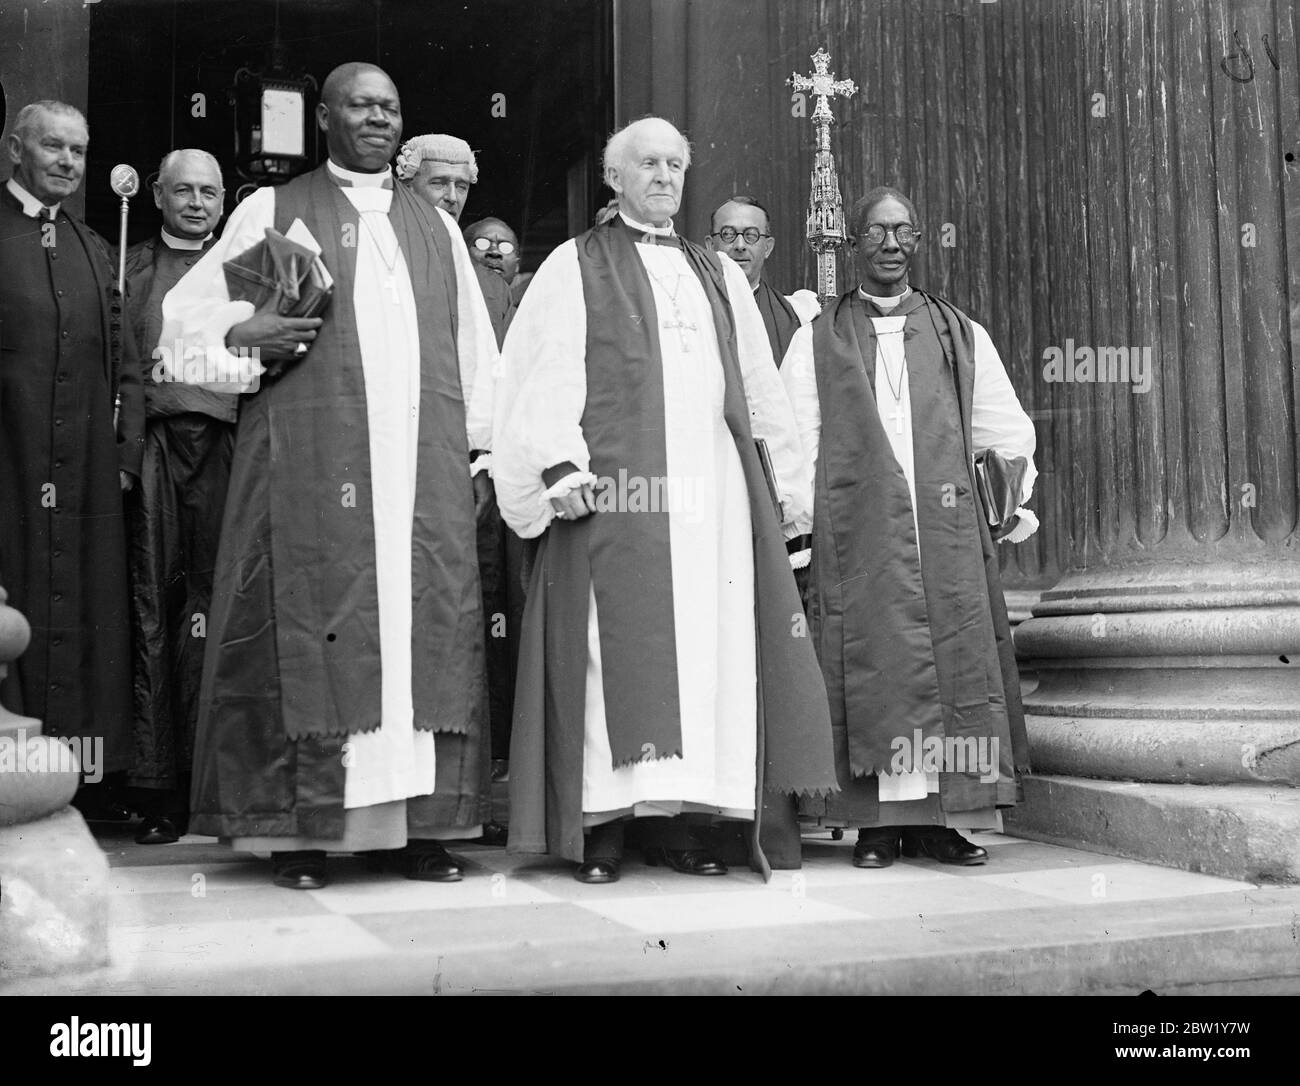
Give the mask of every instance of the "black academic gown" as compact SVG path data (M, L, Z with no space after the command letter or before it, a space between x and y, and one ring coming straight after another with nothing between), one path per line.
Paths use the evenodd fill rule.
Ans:
M493 494L476 508L478 558L483 597L491 731L491 755L493 759L508 759L518 654L518 633L523 611L522 569L526 545L505 525ZM509 286L499 274L475 261L474 266L499 349L503 344L508 327L516 309Z
M122 333L113 295L114 266L104 241L62 209L53 223L28 217L6 187L0 190L0 465L0 584L31 625L32 640L0 686L0 700L10 710L41 719L47 735L103 739L103 772L126 770L131 758L131 708L126 544L119 470L139 474L143 404L135 347ZM114 395L121 395L120 425L114 434Z

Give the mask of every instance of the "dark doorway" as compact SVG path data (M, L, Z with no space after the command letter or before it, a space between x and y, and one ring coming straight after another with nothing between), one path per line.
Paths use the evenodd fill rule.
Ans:
M276 53L286 72L322 80L333 66L349 60L373 60L390 73L402 97L405 137L441 131L465 138L477 153L480 180L471 191L461 224L492 214L510 223L521 237L524 270L532 270L559 242L589 226L600 198L599 155L613 122L612 36L608 4L600 0L234 0L117 0L90 7L89 121L97 176L116 162L130 163L147 182L165 151L184 146L204 148L219 158L226 176L228 214L245 180L235 173L235 116L228 95L241 68L268 73ZM87 219L103 235L116 241L118 201L105 185L87 188ZM141 240L161 224L147 190L131 201L131 241ZM314 165L325 152L309 135L307 153Z

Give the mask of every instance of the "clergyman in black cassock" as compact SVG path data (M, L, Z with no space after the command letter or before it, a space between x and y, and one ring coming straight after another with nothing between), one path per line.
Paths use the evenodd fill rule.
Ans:
M163 158L152 192L164 219L160 232L132 247L127 253L128 313L144 370L146 429L140 485L128 504L133 635L134 761L129 778L132 805L145 819L136 839L141 844L171 843L186 832L198 699L217 549L233 451L239 397L175 381L154 380L154 352L161 347L162 300L213 244L213 232L221 216L224 191L219 163L207 152L182 148Z
M33 631L29 647L10 668L0 693L7 709L42 720L45 734L77 740L86 781L128 770L131 760L131 706L127 564L122 492L133 485L140 469L143 410L140 376L133 342L124 334L114 283L115 264L105 243L63 205L83 179L89 135L82 114L67 104L44 100L21 109L6 145L14 176L0 188L0 478L0 578L12 606L25 615ZM77 800L89 814L104 801Z

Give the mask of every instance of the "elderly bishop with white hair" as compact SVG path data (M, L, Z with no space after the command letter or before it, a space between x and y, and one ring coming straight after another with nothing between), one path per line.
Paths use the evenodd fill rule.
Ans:
M502 515L523 538L542 536L524 618L512 745L510 848L520 852L544 852L576 862L580 882L616 881L626 838L635 832L648 860L692 875L722 875L727 869L710 847L707 825L725 819L748 823L751 866L762 873L799 865L799 841L790 796L835 790L826 698L788 562L785 538L811 497L801 480L799 439L749 284L735 263L679 237L672 228L691 155L686 139L666 120L646 117L615 133L605 149L605 180L618 196L618 216L557 248L537 272L507 336L498 391L493 472Z

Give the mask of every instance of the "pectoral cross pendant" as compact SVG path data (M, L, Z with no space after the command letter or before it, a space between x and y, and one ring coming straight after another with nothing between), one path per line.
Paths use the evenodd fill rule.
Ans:
M693 332L698 330L696 326L683 318L681 314L674 310L674 320L660 325L665 330L676 330L679 335L680 346L683 353L690 353L689 343L686 334L687 330Z
M896 403L895 408L890 417L895 421L895 433L901 436L904 432L904 422L905 416L900 403Z
M391 274L386 277L384 286L390 293L394 305L399 304L399 298L397 284L395 276Z

